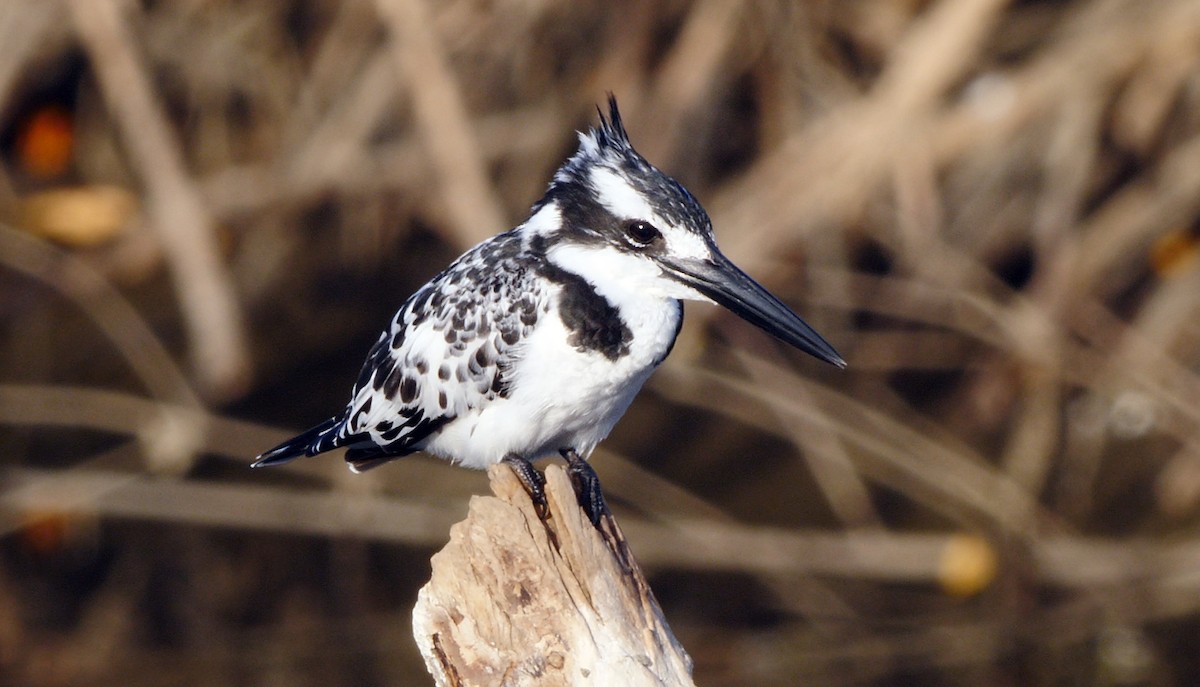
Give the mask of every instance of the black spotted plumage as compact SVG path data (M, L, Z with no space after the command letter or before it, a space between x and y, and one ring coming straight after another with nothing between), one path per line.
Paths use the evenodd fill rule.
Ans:
M520 341L536 326L546 310L541 304L560 290L566 307L564 321L568 328L595 325L597 313L621 319L591 287L564 276L554 281L543 280L547 269L545 253L529 250L518 233L510 230L472 249L409 298L371 349L352 392L352 400L339 415L308 432L265 453L256 464L268 465L341 447L350 447L345 459L360 470L417 450L416 445L461 413L508 394L511 384L509 377ZM628 330L622 336L619 325L616 333L578 334L580 347L594 348L609 356L619 355L620 346L627 346Z

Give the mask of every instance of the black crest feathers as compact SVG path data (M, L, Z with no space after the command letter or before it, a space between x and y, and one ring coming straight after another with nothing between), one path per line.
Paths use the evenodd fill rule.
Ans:
M627 149L632 148L622 121L615 95L610 92L608 96L609 113L607 118L602 110L597 106L600 122L599 127L594 130L596 140L600 147Z

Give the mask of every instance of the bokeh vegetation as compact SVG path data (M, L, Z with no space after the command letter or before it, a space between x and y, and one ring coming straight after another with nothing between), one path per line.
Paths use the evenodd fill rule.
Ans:
M694 657L700 685L1192 685L1200 682L1200 9L1196 0L942 0L575 2L540 0L7 0L0 4L0 648L0 685L428 685L409 632L409 611L435 552L485 478L420 456L356 477L334 456L251 473L252 456L340 407L371 341L403 299L468 245L520 221L609 90L618 96L634 144L706 203L726 253L805 315L850 362L845 373L803 358L722 311L693 304L678 348L593 460L676 633Z

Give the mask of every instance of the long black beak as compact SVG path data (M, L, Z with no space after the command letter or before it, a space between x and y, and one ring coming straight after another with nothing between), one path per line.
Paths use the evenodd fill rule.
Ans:
M747 275L717 250L713 250L710 259L665 260L660 263L668 274L775 337L819 359L841 368L846 366L845 360L819 334L785 304Z

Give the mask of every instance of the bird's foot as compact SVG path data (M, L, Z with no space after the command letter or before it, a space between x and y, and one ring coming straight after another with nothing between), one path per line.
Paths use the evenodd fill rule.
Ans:
M601 519L606 515L611 517L611 513L604 498L599 479L597 474L587 461L580 457L574 449L563 449L559 451L568 464L567 472L571 480L580 506L588 516L594 527L600 528Z
M530 461L523 457L511 452L502 459L513 471L520 481L529 495L539 518L544 521L549 518L549 508L544 488L546 483L545 476L535 468Z

